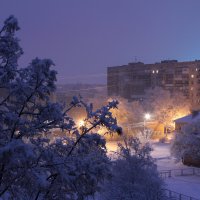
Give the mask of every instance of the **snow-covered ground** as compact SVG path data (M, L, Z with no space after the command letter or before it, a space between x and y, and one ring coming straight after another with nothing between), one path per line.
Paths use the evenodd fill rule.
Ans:
M152 153L152 157L156 159L156 163L158 167L158 170L165 170L174 169L187 168L187 166L185 166L181 163L179 162L178 164L176 161L172 156L171 158L170 151L170 144L168 143L152 143L153 150Z
M166 185L167 188L173 191L196 198L200 198L200 176L196 175L194 176L172 176L171 178L167 178L165 179ZM152 143L153 151L152 150L152 155L156 160L157 165L159 171L165 170L178 169L185 169L190 168L180 163L182 162L177 163L173 157L171 157L170 152L170 144L162 143ZM117 142L107 142L107 147L109 155L112 151L117 151Z
M173 191L196 198L200 198L200 176L196 175L194 176L173 176L170 178L166 178L165 180L167 188ZM174 157L173 159L170 155L170 144L156 143L152 145L154 149L152 153L152 156L158 161L156 161L158 168L158 170L162 170L179 169L183 169L190 168L180 163L176 163Z
M106 141L106 146L109 154L113 152L113 151L117 151L117 143L119 142L113 141L108 141L107 143Z
M166 181L167 187L169 189L176 192L189 196L200 199L200 176L178 176L174 177L168 178L164 181Z

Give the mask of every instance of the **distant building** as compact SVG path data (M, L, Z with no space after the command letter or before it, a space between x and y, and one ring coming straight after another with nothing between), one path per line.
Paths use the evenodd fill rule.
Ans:
M134 63L130 63L127 65L112 67L107 67L107 88L109 96L120 96L125 98L129 100L142 100L145 96L145 92L149 89L153 88L157 86L170 91L171 92L175 92L179 91L191 101L191 103L195 108L200 106L200 60L198 60L187 62L179 62L176 60L166 60L159 63L151 64L145 64L141 62Z

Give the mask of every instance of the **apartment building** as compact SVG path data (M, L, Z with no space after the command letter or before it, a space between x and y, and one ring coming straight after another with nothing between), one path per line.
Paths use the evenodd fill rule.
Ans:
M127 65L111 67L107 67L107 88L109 96L120 96L125 98L129 100L141 100L145 98L145 92L149 89L155 88L156 86L168 90L173 93L179 91L190 100L193 107L200 107L200 60L191 61L185 62L179 62L176 60L165 60L158 63L150 64L145 64L141 62L134 63L130 63Z

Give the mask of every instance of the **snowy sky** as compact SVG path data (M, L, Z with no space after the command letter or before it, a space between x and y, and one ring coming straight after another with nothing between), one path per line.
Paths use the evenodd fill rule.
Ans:
M37 56L41 58L45 57L50 58L55 62L58 73L58 78L60 83L78 82L93 83L106 83L106 66L122 65L136 60L148 63L157 62L163 59L177 59L181 61L188 60L200 59L200 0L1 0L0 5L0 24L2 25L4 19L13 14L18 18L21 29L18 35L25 53L19 62L23 65L27 65L31 59Z

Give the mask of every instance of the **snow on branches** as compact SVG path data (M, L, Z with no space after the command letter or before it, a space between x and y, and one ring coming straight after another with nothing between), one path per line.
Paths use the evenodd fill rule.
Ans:
M56 71L51 69L54 64L50 59L43 59L35 58L28 67L18 69L18 59L23 52L19 44L19 40L15 37L15 32L19 30L17 19L11 15L5 22L3 27L0 31L0 90L2 94L0 100L0 198L7 199L59 199L80 200L95 193L99 188L99 183L105 179L110 173L109 169L110 161L106 155L105 140L94 131L96 127L103 126L107 128L109 132L121 134L122 130L117 124L117 120L113 118L110 110L117 107L118 101L109 102L108 105L94 111L92 104L87 105L81 98L73 97L71 104L67 107L51 100L56 88ZM84 121L90 126L80 129L73 119L67 115L71 109L78 109L80 106L85 108L87 112L87 116ZM64 134L55 136L54 131L55 129Z

